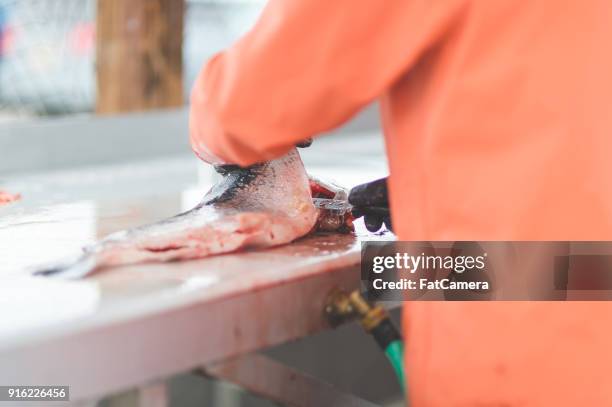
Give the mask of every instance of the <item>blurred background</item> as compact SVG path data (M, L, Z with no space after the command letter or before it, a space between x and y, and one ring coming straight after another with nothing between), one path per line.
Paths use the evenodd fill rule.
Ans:
M0 116L5 119L23 116L35 116L62 115L95 111L96 102L96 13L98 5L96 0L0 0ZM260 0L185 0L184 5L184 27L182 31L182 51L183 97L185 101L195 78L204 61L214 53L228 46L254 23L265 2Z

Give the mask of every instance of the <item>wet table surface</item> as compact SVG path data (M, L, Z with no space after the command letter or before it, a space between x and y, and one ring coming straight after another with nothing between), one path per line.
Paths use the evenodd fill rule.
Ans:
M26 378L28 373L7 370L29 368L16 354L43 347L45 341L57 341L85 332L121 323L135 323L141 319L231 296L241 292L258 291L265 295L265 288L293 282L317 273L328 273L359 263L360 239L372 238L358 222L356 235L316 235L303 238L289 245L266 250L224 255L196 261L140 265L103 270L86 279L73 281L31 276L31 271L42 265L57 262L79 253L81 247L115 231L156 221L193 207L218 176L207 167L185 157L146 162L22 176L2 181L3 188L23 195L22 201L0 207L0 361L8 355L12 362L0 367L0 378ZM376 159L359 161L360 170L356 172L353 164L345 162L322 166L320 158L305 159L309 173L323 179L332 179L348 187L386 174L386 164Z

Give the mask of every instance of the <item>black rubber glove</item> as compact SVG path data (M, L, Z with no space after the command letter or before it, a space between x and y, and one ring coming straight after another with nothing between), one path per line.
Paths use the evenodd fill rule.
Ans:
M372 232L378 231L384 224L388 230L392 231L392 227L388 201L387 182L387 178L383 178L372 182L359 185L350 190L348 201L353 207L353 216L356 218L363 216L365 225L368 230Z
M299 148L306 148L311 146L313 142L313 140L312 138L308 138L296 144L296 147Z

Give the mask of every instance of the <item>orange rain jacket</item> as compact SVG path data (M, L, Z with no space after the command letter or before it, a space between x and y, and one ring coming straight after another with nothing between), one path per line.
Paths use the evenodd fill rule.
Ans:
M201 73L192 92L191 141L196 153L204 148L225 160L245 165L278 156L300 140L340 125L373 99L380 99L390 170L390 196L394 227L401 240L612 240L612 120L612 5L607 0L472 0L271 0L253 29L229 49L215 56ZM407 343L406 359L409 394L413 406L521 406L612 405L612 327L612 303L454 303L412 302L404 310L404 332Z

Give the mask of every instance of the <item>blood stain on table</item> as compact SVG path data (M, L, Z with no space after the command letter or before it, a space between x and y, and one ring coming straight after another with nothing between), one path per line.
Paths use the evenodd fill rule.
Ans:
M0 205L8 204L9 203L20 200L22 195L18 194L13 194L0 190Z

